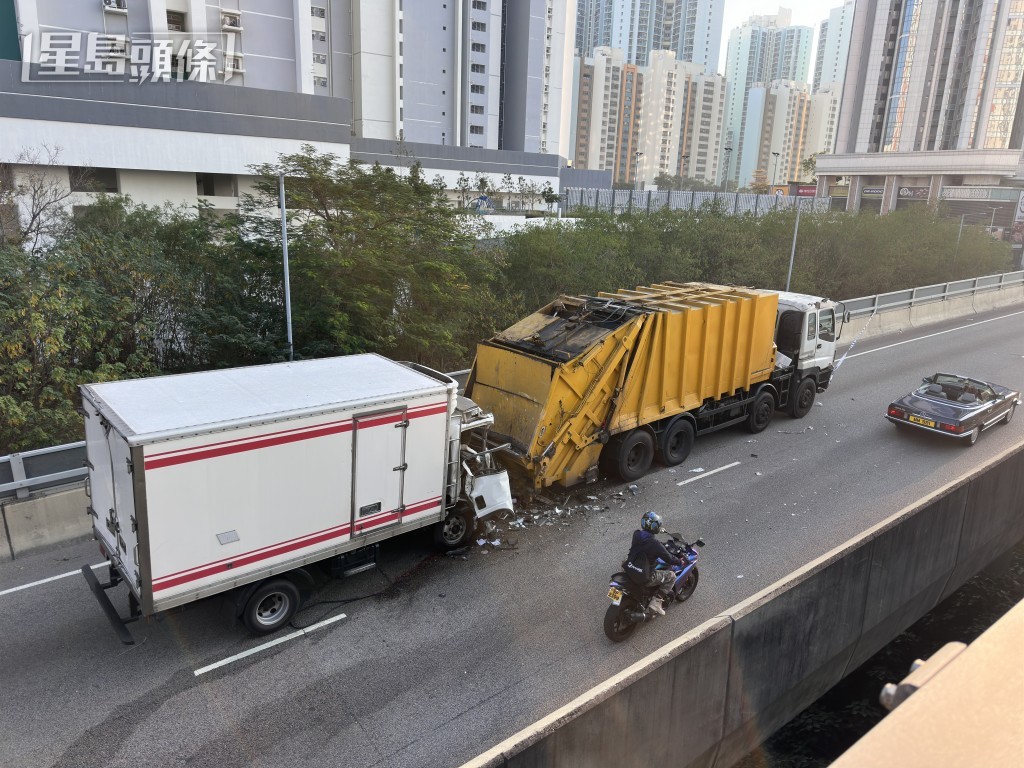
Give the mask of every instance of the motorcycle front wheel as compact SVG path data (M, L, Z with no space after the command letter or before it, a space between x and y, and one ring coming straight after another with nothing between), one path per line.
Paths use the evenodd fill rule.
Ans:
M683 602L690 598L694 592L697 586L699 578L697 567L695 565L680 581L673 591L677 602Z
M630 620L625 605L622 604L618 605L613 604L609 606L604 618L604 632L609 639L614 642L622 642L632 635L635 630L637 625Z

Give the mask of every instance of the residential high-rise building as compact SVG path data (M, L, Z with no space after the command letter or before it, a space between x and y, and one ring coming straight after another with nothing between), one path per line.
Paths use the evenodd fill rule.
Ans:
M855 3L854 0L847 0L842 6L832 9L827 19L822 21L820 26L812 88L812 93L817 93L820 88L842 83L845 75Z
M617 0L578 0L576 21L575 56L586 59L591 56L596 48L610 46L612 38L612 20Z
M623 50L598 46L592 58L582 60L579 69L580 75L576 95L577 132L575 138L575 167L579 169L611 170L614 182L634 184L636 179L636 166L644 84L644 75L640 68L627 62Z
M640 153L639 177L644 185L653 185L660 174L692 178L714 183L721 153L726 87L724 76L706 73L703 67L694 63L676 61L673 51L653 51L644 78L644 95L640 126L639 149Z
M880 209L885 214L906 201L988 199L1014 206L1018 200L1012 191L992 191L996 186L1024 184L1024 3L1020 0L965 0L955 3L920 0L856 0L836 143L836 155L818 159L819 187L839 177L850 179L848 207L860 208L863 188L882 189Z
M809 122L803 160L813 155L830 154L834 151L841 103L841 85L827 83L811 95ZM805 179L801 174L800 179Z
M677 62L690 62L703 66L708 73L717 73L723 26L724 3L719 0L663 0L660 36L652 48L674 51Z
M571 84L572 49L567 38L576 17L576 0L490 0L391 2L376 0L233 0L215 5L188 0L13 0L22 36L32 47L24 58L39 63L44 41L66 33L121 36L124 59L132 64L132 50L142 51L139 41L170 40L175 51L197 41L216 44L216 83L341 98L351 101L352 131L359 137L496 149L557 153L566 151L569 127L563 96ZM191 74L188 55L173 55L175 73Z
M738 160L741 178L753 179L755 170L762 170L770 183L783 183L800 178L800 166L805 156L805 143L807 138L811 101L808 84L791 81L773 81L766 85L756 85L749 90L747 128L749 137Z
M760 139L760 127L748 133L746 123L748 114L755 112L748 108L749 92L756 85L765 85L774 81L807 82L813 31L810 27L790 26L791 10L780 8L777 15L752 17L730 33L725 73L729 88L725 132L727 147L725 155L730 168L723 169L723 175L739 186L747 184L755 167ZM753 146L748 145L749 140L755 142Z
M673 50L677 61L692 62L706 67L709 72L717 71L721 40L724 6L720 0L579 0L576 28L576 43L577 55L588 58L599 45L618 48L624 52L627 62L643 66L648 65L651 50Z
M575 144L574 163L577 168L612 171L614 181L623 184L651 186L659 174L694 178L711 182L717 181L722 142L726 89L725 77L706 73L701 65L677 61L672 51L652 51L649 66L641 67L628 63L623 51L599 46L591 59L577 59L576 94L574 108Z

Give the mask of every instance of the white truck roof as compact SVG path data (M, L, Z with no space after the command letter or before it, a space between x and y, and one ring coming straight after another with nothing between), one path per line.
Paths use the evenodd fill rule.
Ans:
M831 307L832 302L826 298L809 295L783 291L778 292L780 306L783 305L805 311L809 311L820 307L824 304Z
M83 385L83 391L131 444L136 445L155 440L209 431L216 428L263 421L435 393L442 395L448 387L445 383L375 353L237 368Z

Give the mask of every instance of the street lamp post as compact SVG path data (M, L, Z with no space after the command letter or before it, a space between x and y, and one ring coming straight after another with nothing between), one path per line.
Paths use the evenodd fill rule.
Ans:
M640 157L642 157L644 153L638 150L634 152L635 158L634 169L635 179L635 183L634 185L635 191L639 191L639 161Z
M689 153L682 156L681 171L685 172L681 175L686 178L688 175L687 171L686 164L689 158Z
M288 242L287 223L285 201L285 175L282 171L279 175L279 204L281 211L281 222L282 244L284 275L285 308L286 316L286 329L289 361L293 360L294 345L293 345L290 288Z
M773 188L777 183L777 173L778 165L780 154L779 152L771 152L775 159L773 175L772 184Z
M724 148L726 155L726 170L725 177L724 192L728 193L728 178L731 171L731 154L733 150L732 146L728 146Z
M989 233L991 236L994 229L994 221L995 215L998 209L998 205L993 207L991 207L992 213L989 230Z

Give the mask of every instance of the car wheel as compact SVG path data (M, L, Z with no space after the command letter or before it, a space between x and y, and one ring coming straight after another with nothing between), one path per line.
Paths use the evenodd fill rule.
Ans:
M794 418L802 418L807 415L813 405L816 393L816 385L813 379L809 378L805 378L798 385L792 399L789 404L789 414Z
M660 461L667 466L676 466L682 463L688 456L692 448L694 440L694 427L686 418L679 418L671 424L660 436L658 453Z
M1014 412L1016 404L1015 403L1010 406L1004 418L1004 424L1008 424L1011 422Z
M981 427L979 426L973 429L970 433L965 442L968 447L974 445L977 441L980 435L981 431Z
M746 423L746 428L750 433L755 434L762 432L767 428L773 418L776 407L774 395L767 391L762 391L755 399L751 405Z

